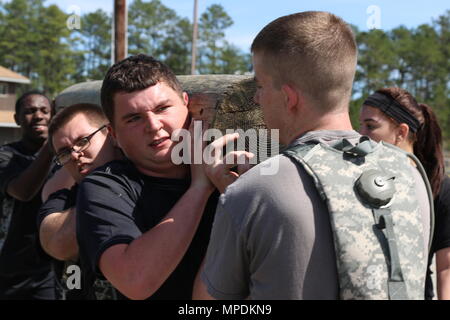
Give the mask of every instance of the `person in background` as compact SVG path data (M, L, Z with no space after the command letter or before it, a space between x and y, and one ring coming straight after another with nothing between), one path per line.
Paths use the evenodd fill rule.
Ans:
M46 193L51 193L38 212L38 223L41 245L46 252L57 260L75 263L82 265L78 258L78 247L76 237L76 209L75 205L78 185L84 177L97 168L112 160L121 158L120 150L116 148L107 128L108 121L100 106L84 103L67 107L55 115L50 124L49 131L49 143L55 154L55 162L62 167L46 184L44 188ZM66 289L66 299L74 299L93 298L95 293L91 291L94 277L89 277L88 268L82 267L82 279L81 288L69 290ZM62 279L61 269L57 279ZM66 284L60 283L63 289Z
M360 133L368 136L376 141L384 141L416 155L424 167L433 191L435 218L435 226L429 261L430 266L433 255L436 254L437 290L438 299L450 299L450 178L445 173L444 158L442 148L442 138L441 129L433 110L426 104L418 103L409 92L400 88L393 87L379 89L364 101L360 114ZM432 299L434 295L430 269L428 267L425 299Z
M36 218L41 202L40 191L51 171L53 154L47 143L49 122L52 116L50 100L43 94L37 91L31 91L22 95L16 102L14 118L17 124L21 127L22 133L21 140L0 147L0 295L0 299L55 299L55 284L50 257L45 254L40 245L36 225Z

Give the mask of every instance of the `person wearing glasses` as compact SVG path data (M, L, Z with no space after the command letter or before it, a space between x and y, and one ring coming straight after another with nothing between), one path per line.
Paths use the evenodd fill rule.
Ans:
M51 259L47 256L39 245L38 234L35 221L41 203L40 192L42 187L49 175L52 165L52 153L47 144L48 130L48 125L52 116L50 100L43 94L37 91L30 91L22 95L16 102L14 118L16 122L21 128L22 135L20 141L10 143L0 147L0 300L55 299L55 286L53 273L51 269Z
M40 239L42 246L46 252L58 260L65 261L78 261L78 248L76 236L76 211L75 204L77 193L78 185L84 177L97 168L108 162L120 157L120 152L114 145L107 128L108 120L99 106L91 104L77 104L65 108L54 117L49 128L49 143L55 154L54 160L57 165L62 166L62 170L55 175L55 180L57 174L62 175L68 173L75 183L71 188L65 188L52 193L39 211L38 220ZM91 297L92 291L86 286L87 280L81 284L81 290L68 292L66 299L79 299ZM46 187L55 181L49 180ZM88 279L93 282L93 278L83 277ZM83 273L86 268L82 268Z

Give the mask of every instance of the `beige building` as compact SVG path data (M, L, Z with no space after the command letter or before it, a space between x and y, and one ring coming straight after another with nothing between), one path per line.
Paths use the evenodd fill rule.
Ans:
M20 129L15 122L13 116L15 112L16 90L18 86L31 83L29 79L4 67L0 66L0 145L20 139Z

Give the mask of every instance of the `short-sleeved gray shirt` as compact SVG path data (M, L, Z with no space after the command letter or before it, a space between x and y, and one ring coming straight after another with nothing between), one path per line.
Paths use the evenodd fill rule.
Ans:
M339 289L332 233L326 204L321 199L310 176L301 168L284 155L278 155L256 166L244 174L221 195L217 209L211 237L201 277L210 295L217 299L328 299L339 299ZM361 137L356 131L315 131L307 133L293 143L315 140L330 144L344 137L354 143ZM426 190L420 174L415 170L417 184L417 192L426 233L424 234L425 244L429 242L429 208ZM278 166L277 174L266 175Z

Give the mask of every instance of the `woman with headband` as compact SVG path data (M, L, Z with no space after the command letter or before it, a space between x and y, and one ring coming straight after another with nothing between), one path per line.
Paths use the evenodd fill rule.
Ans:
M378 90L367 98L363 104L360 115L360 134L368 136L376 141L382 140L414 154L418 157L425 169L432 189L434 198L435 220L434 234L430 256L430 265L432 256L436 252L437 291L439 299L450 299L450 178L444 174L445 169L442 148L442 137L441 130L435 115L430 107L425 104L418 103L410 93L400 88L384 88ZM430 270L428 269L425 299L432 299L433 293Z

